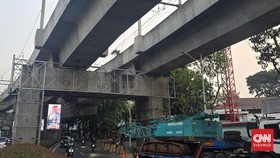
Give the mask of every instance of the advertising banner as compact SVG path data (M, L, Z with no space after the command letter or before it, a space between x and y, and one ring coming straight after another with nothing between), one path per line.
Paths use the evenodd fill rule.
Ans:
M58 130L60 126L61 109L61 104L49 104L48 110L47 125L47 129Z
M41 126L40 130L43 131L44 131L44 119L42 119L41 122Z

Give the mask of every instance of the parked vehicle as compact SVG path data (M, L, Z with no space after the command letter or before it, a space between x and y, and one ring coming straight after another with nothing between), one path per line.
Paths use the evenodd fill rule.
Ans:
M256 151L252 153L254 158L279 158L280 156L280 119L272 119L274 118L266 119L260 119L257 117L256 122L249 122L247 125L248 134L251 139L251 130L254 129L273 129L273 147L273 151Z
M4 137L0 137L0 149L5 148L3 147L7 147L5 146L9 144L9 142L10 142L8 138Z

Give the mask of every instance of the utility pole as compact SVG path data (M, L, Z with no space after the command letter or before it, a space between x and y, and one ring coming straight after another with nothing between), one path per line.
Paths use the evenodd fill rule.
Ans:
M133 106L133 102L128 100L127 99L127 103L125 104L128 110L129 114L129 127L131 127L132 121L131 110ZM131 131L129 131L130 135L129 133L129 146L131 149Z
M42 123L43 107L44 100L42 99L41 103L40 116L39 124L40 124L38 131L38 140L37 144L40 145L41 137L41 131L42 133L41 129ZM42 0L41 13L40 29L43 29L44 25L44 21L45 7L46 0ZM44 78L43 87L45 83L45 81L46 65L45 63ZM44 87L43 89L42 98L44 98Z
M45 12L45 8L46 0L42 0L41 13L41 18L40 25L40 29L43 29L44 25L44 20Z
M205 91L204 76L203 77L204 72L204 68L202 54L200 54L200 61L199 59L200 65L200 70L202 81L202 89L203 93L202 91L203 95L202 93L203 100L203 104L204 112L207 113L207 108L205 102L206 104ZM187 55L194 61L197 61L197 59L193 57L193 56L186 52L180 52Z
M203 102L204 112L207 112L207 110L205 102L206 102L205 95L205 89L204 78L203 74L204 76L204 68L202 54L200 54L200 62L201 70L202 82L203 96Z

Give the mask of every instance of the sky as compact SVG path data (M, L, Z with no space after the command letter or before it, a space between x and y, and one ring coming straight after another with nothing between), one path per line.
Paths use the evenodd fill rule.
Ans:
M24 53L24 59L28 59L32 53L34 49L34 38L36 29L39 28L40 22L40 18L39 14L41 9L41 0L0 0L0 66L0 80L5 79L6 80L10 78L10 72L12 65L13 53L17 56ZM231 46L233 58L233 62L235 79L236 89L240 94L240 98L248 98L254 96L249 94L248 89L246 82L246 78L250 75L252 75L262 70L261 66L257 65L256 57L256 53L253 52L249 45L248 39L235 44ZM52 13L58 1L59 0L46 0L45 26ZM2 90L3 86L0 84L0 93ZM34 27L35 25L35 29L31 29Z

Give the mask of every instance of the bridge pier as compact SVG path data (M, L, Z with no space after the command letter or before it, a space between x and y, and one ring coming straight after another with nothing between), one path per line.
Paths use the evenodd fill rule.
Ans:
M42 90L28 89L19 89L17 97L17 100L15 108L15 114L14 125L12 131L12 136L14 143L36 143L38 140L40 120L40 113L42 104L41 99L42 94Z
M149 97L144 99L138 100L136 100L136 108L138 120L142 121L145 120L149 120L153 119L162 118L168 115L170 115L170 100L166 98L156 97Z
M39 65L32 65L34 66L27 65L22 65L21 73L19 79L18 89L16 91L16 103L14 107L15 114L14 119L14 123L12 129L12 136L14 143L38 143L40 136L40 123L43 104L44 90L44 76L41 74L45 74L44 67L46 66L43 64Z

